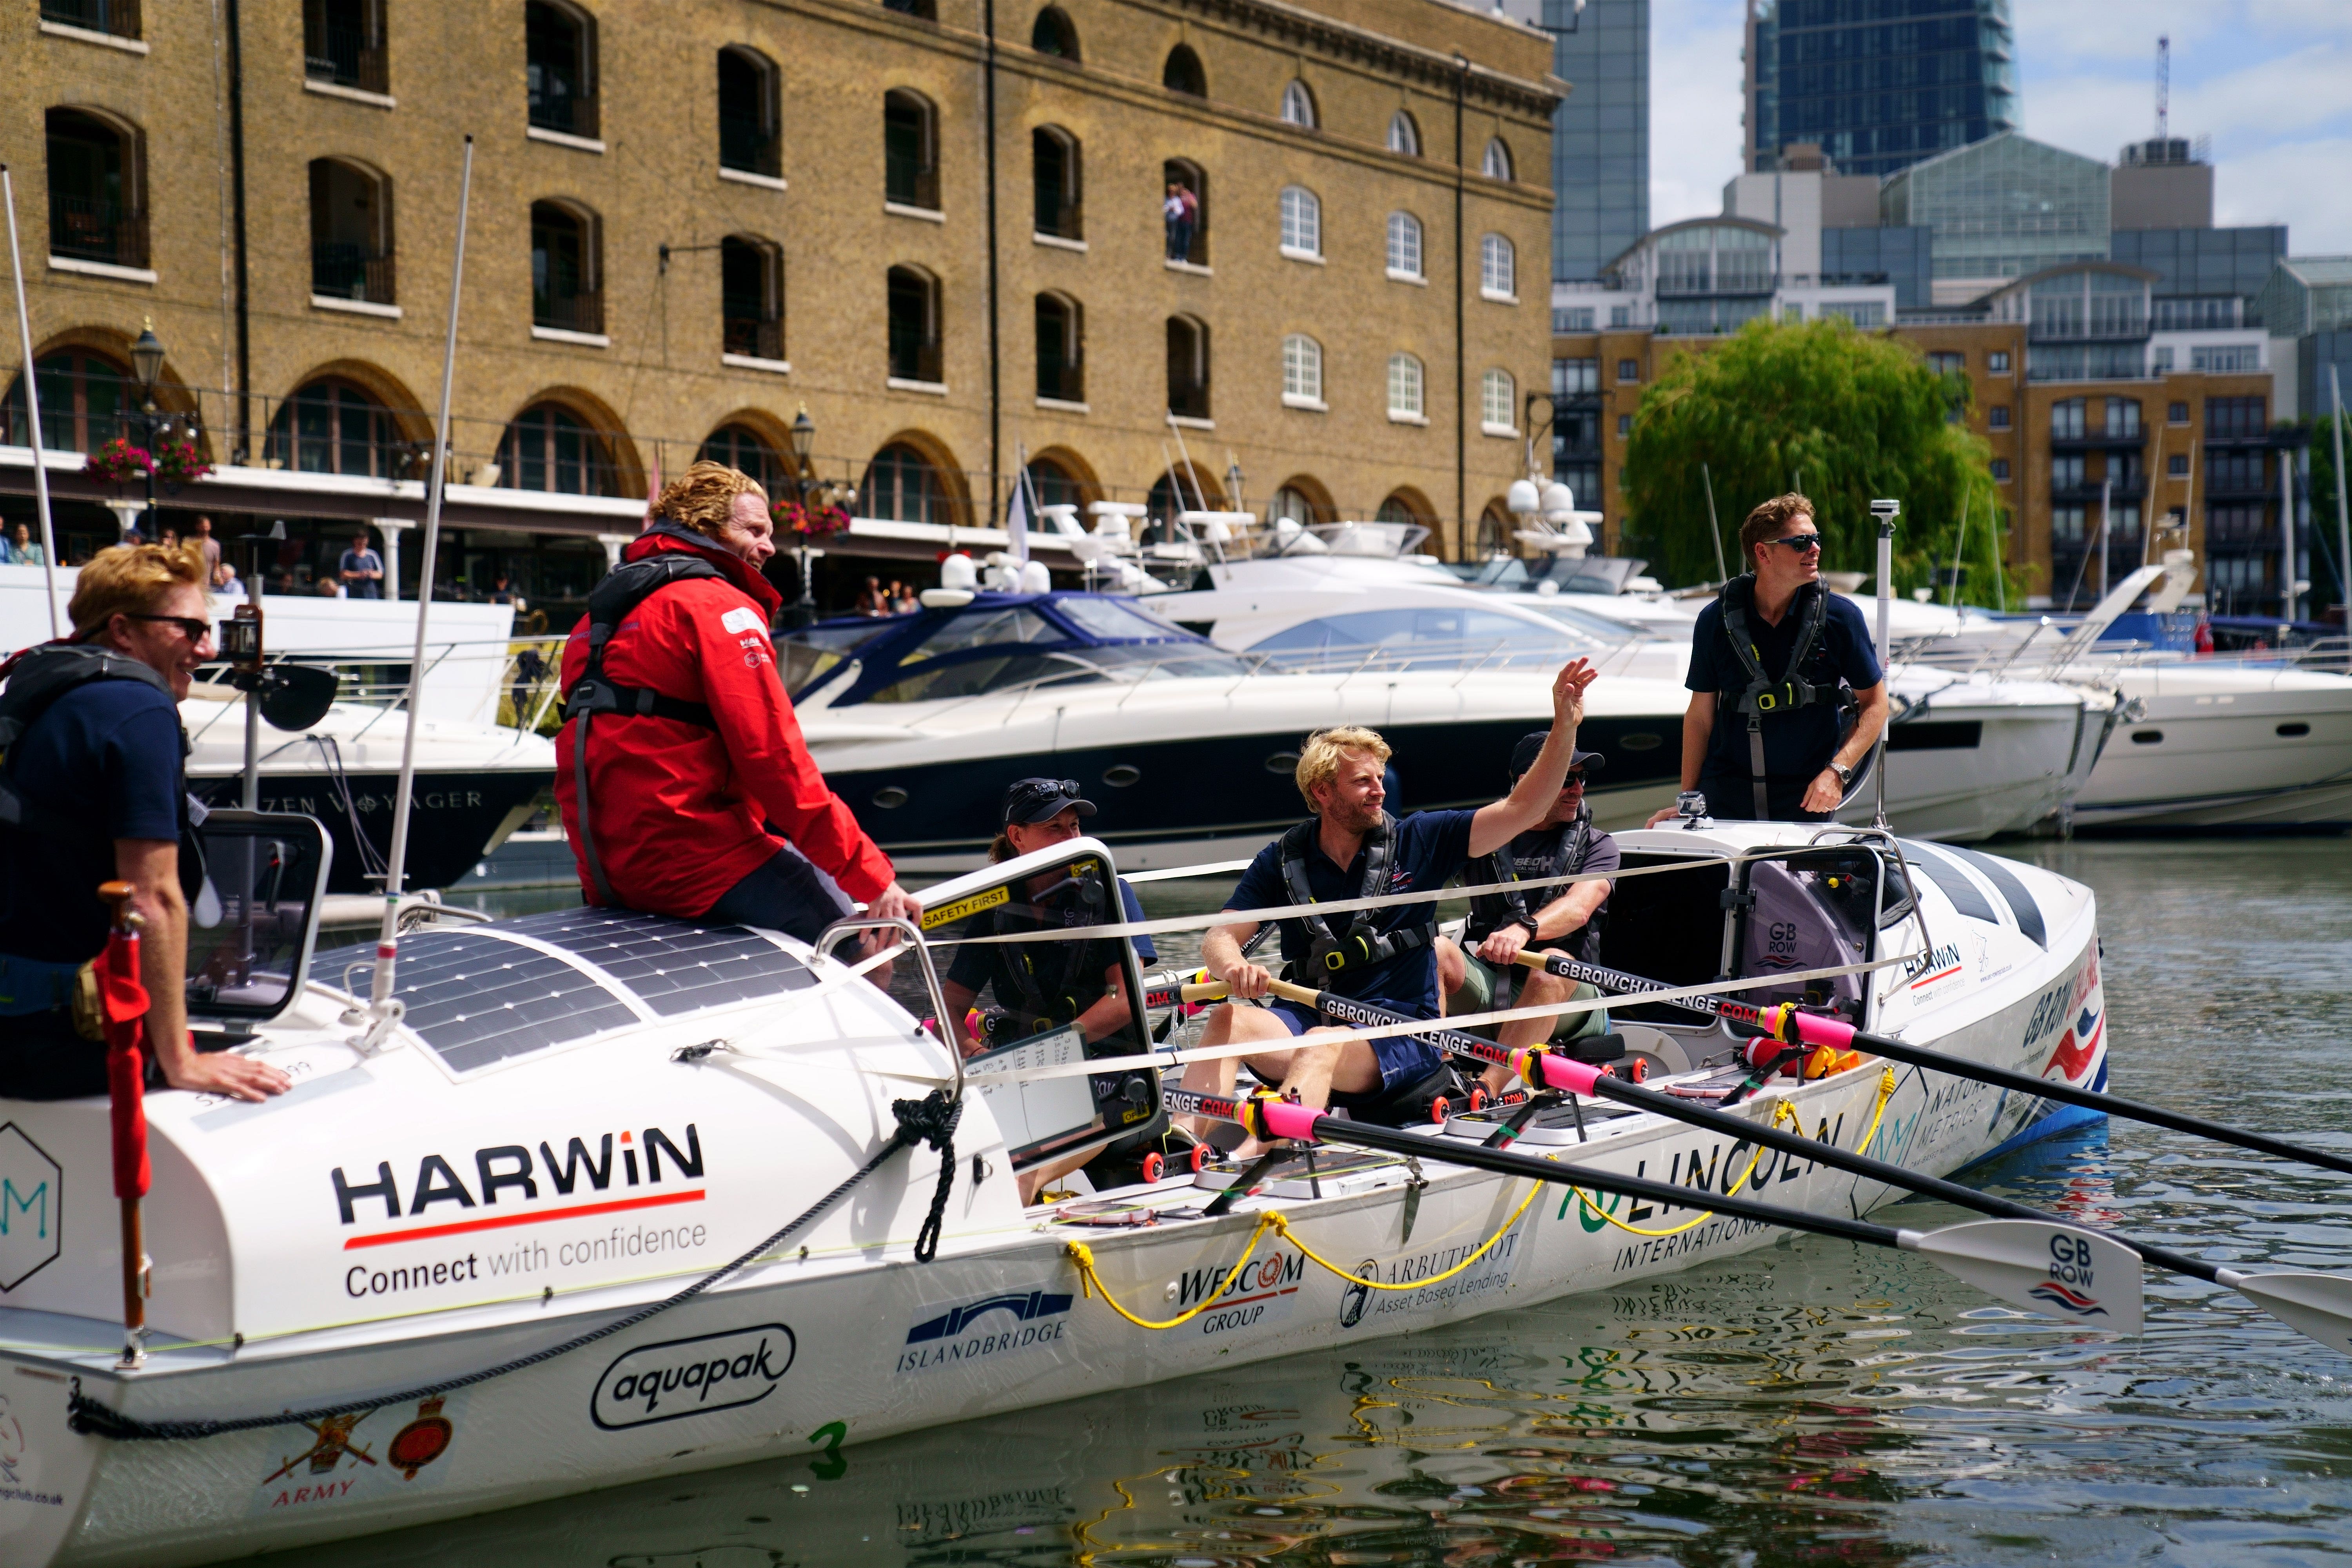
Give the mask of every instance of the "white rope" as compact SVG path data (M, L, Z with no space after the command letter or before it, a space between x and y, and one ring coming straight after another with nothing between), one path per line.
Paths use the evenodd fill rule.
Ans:
M1131 884L1198 878L1223 874L1244 869L1253 863L1253 858L1125 874L1122 879Z

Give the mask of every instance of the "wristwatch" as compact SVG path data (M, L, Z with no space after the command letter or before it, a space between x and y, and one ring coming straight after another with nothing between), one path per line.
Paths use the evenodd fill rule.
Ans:
M1843 786L1851 786L1853 775L1853 768L1833 761L1829 764L1830 770L1837 774Z
M1538 938L1540 934L1537 920L1534 916L1522 915L1516 918L1508 923L1525 928L1529 941L1533 941Z

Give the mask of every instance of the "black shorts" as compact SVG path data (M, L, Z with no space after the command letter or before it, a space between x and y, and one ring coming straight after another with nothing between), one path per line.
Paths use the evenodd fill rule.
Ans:
M108 1095L105 1046L82 1038L73 1028L68 1013L61 1007L39 1013L0 1017L0 1099L44 1101Z
M828 925L856 914L856 906L831 878L793 846L783 845L771 859L741 879L698 918L713 923L740 924L781 931L812 944Z
M1755 807L1751 775L1728 775L1711 772L1703 773L1697 786L1707 800L1709 816L1725 820L1757 820ZM1833 819L1830 812L1806 812L1800 807L1806 792L1819 772L1799 778L1787 775L1767 775L1768 810L1764 820L1812 823L1825 823Z

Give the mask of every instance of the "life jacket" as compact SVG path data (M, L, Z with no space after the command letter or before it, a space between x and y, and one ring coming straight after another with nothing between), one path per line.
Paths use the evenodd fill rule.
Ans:
M1351 915L1344 933L1335 934L1328 922L1317 915L1296 916L1280 923L1307 942L1307 955L1291 965L1294 979L1320 982L1412 952L1432 947L1435 937L1434 904L1423 904L1419 923L1381 933L1373 931L1379 910L1360 909ZM1293 904L1316 903L1307 877L1307 857L1314 849L1320 819L1311 817L1287 830L1279 842L1281 874ZM1384 894L1396 823L1384 810L1378 825L1365 836L1365 867L1359 897L1370 899Z
M1589 805L1580 808L1573 824L1559 824L1545 835L1539 850L1532 856L1519 856L1515 839L1479 862L1481 882L1507 884L1574 874L1584 870L1595 836ZM1480 942L1501 926L1534 917L1526 891L1507 887L1500 893L1473 899L1465 934L1471 942ZM1580 957L1597 959L1597 943L1602 915L1596 912L1579 931L1563 940L1574 942ZM1543 890L1542 902L1550 902L1567 889L1556 883Z
M1833 702L1840 706L1842 732L1859 703L1840 678L1817 667L1813 673L1829 679L1807 679L1807 660L1825 652L1821 637L1829 609L1829 592L1819 582L1801 585L1790 611L1800 619L1783 679L1776 682L1764 671L1748 622L1755 584L1753 573L1733 578L1725 584L1718 600L1726 639L1748 678L1745 689L1721 692L1717 708L1740 714L1747 725L1755 819L1769 820L1766 762L1761 723L1767 715L1789 713L1821 702Z
M606 646L625 618L650 595L673 583L700 578L725 578L715 564L692 554L668 551L624 563L608 574L590 595L587 609L589 630L586 663L581 679L566 692L562 719L578 721L573 754L581 847L602 903L608 907L618 905L596 849L592 825L588 748L592 718L599 713L615 717L656 716L716 730L716 720L708 705L670 697L649 689L620 687L603 672Z
M998 1003L1016 1012L1023 1033L1034 1033L1040 1027L1070 1023L1104 994L1099 973L1108 962L1100 952L1113 939L1005 944L997 949ZM1071 877L1031 897L1025 906L1003 905L992 913L992 929L998 934L1099 923L1103 889L1099 878Z

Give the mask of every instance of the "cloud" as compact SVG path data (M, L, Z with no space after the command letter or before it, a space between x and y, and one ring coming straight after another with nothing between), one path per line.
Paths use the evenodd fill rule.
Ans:
M2225 226L2289 222L2291 252L2300 256L2352 254L2352 210L2344 199L2347 169L2352 169L2352 135L2273 144L2231 159L2217 172L2216 223ZM2314 193L2332 193L2332 199L2314 201Z
M1721 211L1721 186L1742 170L1742 12L1737 0L1651 0L1651 224L1654 226Z

